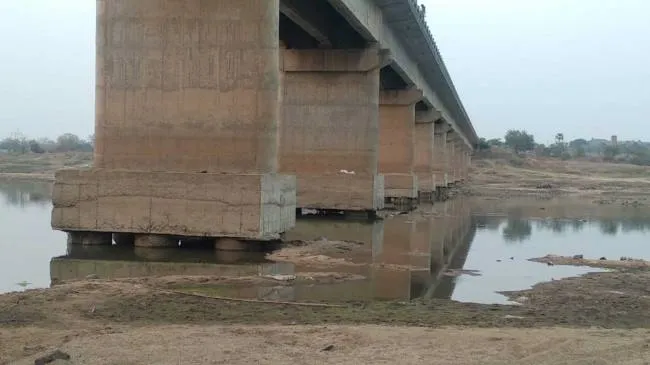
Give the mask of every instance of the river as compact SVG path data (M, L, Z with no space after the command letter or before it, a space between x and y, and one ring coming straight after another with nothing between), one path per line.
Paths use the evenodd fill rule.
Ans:
M0 181L0 227L5 233L0 241L0 293L48 287L54 282L92 277L113 278L137 276L190 275L290 276L302 273L343 273L356 276L354 280L343 280L313 284L229 286L221 292L233 296L262 299L339 301L350 300L408 300L431 297L481 303L508 303L507 298L498 292L525 289L536 283L598 271L588 267L554 266L528 261L529 258L551 254L615 258L622 256L650 259L650 246L647 242L650 225L650 214L641 209L625 207L608 207L606 217L600 217L591 210L572 211L560 202L554 202L550 209L518 204L485 206L467 199L459 198L431 207L424 207L415 214L399 215L375 222L334 219L299 219L295 228L285 236L290 241L354 242L358 247L348 252L344 250L338 253L339 263L275 262L268 258L269 250L235 253L183 248L162 250L132 248L67 246L65 233L50 229L51 189L49 183L14 181Z

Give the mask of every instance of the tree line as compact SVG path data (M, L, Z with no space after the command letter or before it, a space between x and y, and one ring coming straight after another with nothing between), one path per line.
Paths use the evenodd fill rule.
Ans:
M552 157L566 160L580 158L599 158L608 162L614 162L629 163L639 165L650 166L650 143L639 141L615 141L603 139L589 139L579 138L566 142L563 133L556 133L554 142L548 145L536 143L533 135L524 130L509 130L503 139L499 138L491 139L480 138L477 149L481 151L488 151L494 147L508 148L518 154L532 154L538 156Z
M94 134L84 139L72 133L65 133L59 136L54 140L47 138L32 139L19 132L15 132L0 141L0 152L19 154L35 153L37 154L63 152L92 152L94 148Z

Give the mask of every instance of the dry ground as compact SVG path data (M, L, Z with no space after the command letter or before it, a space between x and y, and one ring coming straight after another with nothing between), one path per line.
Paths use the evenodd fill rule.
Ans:
M468 193L476 196L490 196L502 198L510 198L520 196L537 196L542 197L566 195L596 199L603 202L627 200L631 203L648 197L650 189L650 167L622 164L616 164L575 160L563 161L556 159L527 157L514 160L500 158L484 159L478 158L473 161L468 188Z
M92 153L79 152L65 153L27 154L22 155L4 154L0 154L0 178L24 179L49 181L54 179L54 173L58 170L67 167L85 167L92 164Z
M602 273L539 284L532 289L505 294L520 301L522 305L486 305L439 300L408 302L343 303L341 307L309 307L285 304L239 302L186 295L176 290L213 290L221 278L160 278L112 280L86 280L58 285L48 289L0 295L0 363L33 363L33 358L57 348L70 353L74 364L136 364L253 363L284 364L291 358L301 363L342 363L537 364L645 364L642 360L649 361L650 327L650 271ZM331 351L321 351L326 345L335 345Z
M152 326L136 328L118 327L74 337L61 348L73 358L72 364L167 364L171 365L184 364L401 364L522 364L540 365L573 364L644 364L650 361L650 334L648 330L623 331L556 329L519 330L515 329L442 329L374 326L217 326L185 326ZM32 357L16 362L16 364L34 364ZM334 346L328 351L322 350L330 345Z

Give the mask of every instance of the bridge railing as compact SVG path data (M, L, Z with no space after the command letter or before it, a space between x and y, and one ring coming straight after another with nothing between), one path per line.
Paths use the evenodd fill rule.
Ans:
M422 28L426 29L428 40L432 47L434 54L434 58L437 60L443 75L451 91L458 103L458 107L459 111L463 116L467 123L471 123L464 108L461 103L447 69L444 63L432 33L428 24L426 21L426 6L418 4L418 0L409 0L413 8L416 9L419 15L419 22ZM477 140L478 138L472 125L468 124L465 132L471 135L473 140Z

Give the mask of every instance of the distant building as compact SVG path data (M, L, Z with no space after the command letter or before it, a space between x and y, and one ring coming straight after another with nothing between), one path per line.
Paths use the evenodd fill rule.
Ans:
M612 135L611 140L611 144L614 146L616 146L618 143L617 135Z

